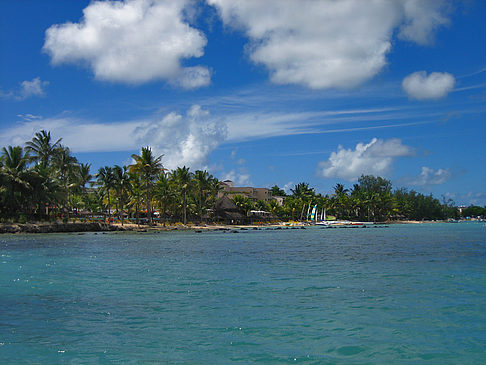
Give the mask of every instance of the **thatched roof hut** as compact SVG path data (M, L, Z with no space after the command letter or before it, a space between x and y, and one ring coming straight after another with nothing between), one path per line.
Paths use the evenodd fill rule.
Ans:
M226 196L223 196L215 202L214 208L215 220L223 221L227 224L248 224L250 220L244 213L231 199Z

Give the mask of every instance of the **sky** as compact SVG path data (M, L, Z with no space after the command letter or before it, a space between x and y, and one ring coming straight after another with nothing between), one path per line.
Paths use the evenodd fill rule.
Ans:
M276 185L289 191L296 183L307 182L320 193L330 194L338 182L350 188L362 174L389 178L395 188L405 188L455 201L456 205L486 204L486 0L445 1L439 0L265 0L176 0L74 1L0 0L0 146L22 145L43 128L69 148L81 163L90 163L93 174L100 166L131 164L131 156L145 146L151 147L169 170L183 165L192 169L206 169L221 180L230 179L240 186L270 187Z

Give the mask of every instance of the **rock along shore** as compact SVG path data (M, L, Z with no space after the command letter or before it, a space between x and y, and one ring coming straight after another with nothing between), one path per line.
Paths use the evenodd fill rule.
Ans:
M44 223L32 224L26 223L28 224L0 224L0 234L3 233L58 233L81 232L95 232L118 231L124 231L128 229L114 225L110 225L103 223Z

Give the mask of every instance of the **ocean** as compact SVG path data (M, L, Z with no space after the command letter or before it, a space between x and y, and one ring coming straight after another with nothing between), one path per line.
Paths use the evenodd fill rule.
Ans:
M378 228L323 229L316 226L305 229L192 232L0 235L0 364L98 364L109 363L132 364L253 364L395 364L486 364L486 226L482 223L437 223L429 224L392 225Z

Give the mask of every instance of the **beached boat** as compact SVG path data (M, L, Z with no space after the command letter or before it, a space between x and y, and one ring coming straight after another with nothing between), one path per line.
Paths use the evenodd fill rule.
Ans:
M376 224L373 222L363 222L343 221L322 221L314 223L317 225L323 227L361 227Z

